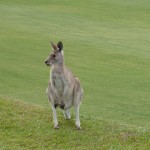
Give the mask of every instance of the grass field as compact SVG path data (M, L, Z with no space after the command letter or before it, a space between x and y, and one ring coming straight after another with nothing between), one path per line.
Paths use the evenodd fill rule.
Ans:
M150 133L145 132L136 130L123 125L119 125L115 123L105 122L107 121L101 120L101 121L93 119L82 117L82 123L84 127L81 131L77 131L74 125L74 121L72 120L67 121L61 116L59 116L60 123L61 129L57 130L53 129L53 125L49 123L52 122L52 116L48 115L49 109L40 106L25 104L17 101L15 102L8 101L5 99L1 99L0 103L1 109L1 114L4 116L1 120L1 134L0 139L1 149L5 150L36 149L43 150L47 149L49 150L53 149L64 150L79 150L77 149L84 150L91 149L106 150L110 149L117 150L124 150L131 149L135 150L149 149L150 145L149 140Z
M34 111L34 104L43 108L39 112L40 122L44 124L45 117L42 119L41 111L46 115L46 111L49 107L45 91L49 77L49 68L44 65L44 61L51 49L49 40L56 42L61 40L64 44L65 61L67 65L81 80L84 90L84 101L81 107L81 111L83 126L85 125L85 129L83 134L96 134L96 138L101 138L102 133L104 135L103 126L112 126L112 122L119 124L126 125L130 129L131 128L149 133L150 131L150 40L150 4L149 0L104 0L84 0L80 1L66 0L35 0L21 0L0 0L0 91L0 97L2 101L9 98L8 109L11 109L11 105L15 106L16 100L23 101L22 104L30 103L29 115ZM149 142L148 135L142 139L148 143L142 142L142 147L146 149ZM46 131L52 128L52 121L47 121ZM142 148L131 144L127 149ZM21 136L16 129L12 132L19 137ZM92 125L92 119L96 125L99 125L98 130L103 130L98 132L97 127ZM63 129L65 129L63 133L71 131L72 127L67 130L64 125ZM112 141L110 140L107 148L115 149L115 147L110 147ZM91 133L86 133L88 127L92 127ZM78 134L73 129L73 133L77 140ZM9 116L9 111L4 114L11 120L11 116ZM4 139L8 138L7 134L3 132ZM102 126L100 120L106 120ZM5 150L7 142L2 144ZM116 149L121 149L123 148L116 145ZM21 115L15 112L15 117ZM23 105L17 105L21 109ZM53 129L50 134L55 133ZM40 134L44 130L40 129ZM28 120L30 115L25 118ZM18 146L15 144L14 149Z

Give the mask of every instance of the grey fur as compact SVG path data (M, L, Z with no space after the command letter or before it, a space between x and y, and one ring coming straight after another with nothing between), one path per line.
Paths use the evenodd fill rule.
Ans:
M52 41L51 44L53 50L50 54L48 58L46 59L45 63L47 66L51 66L50 75L50 79L48 83L48 87L46 91L50 103L52 108L53 113L54 127L54 128L58 129L58 123L57 118L56 109L59 105L60 108L64 109L63 111L65 119L70 119L70 109L73 105L74 106L76 115L76 123L77 129L81 129L80 125L79 112L79 108L82 100L83 90L80 83L79 79L75 77L71 71L65 66L64 61L64 57L62 48L63 48L62 42L59 42L56 46Z

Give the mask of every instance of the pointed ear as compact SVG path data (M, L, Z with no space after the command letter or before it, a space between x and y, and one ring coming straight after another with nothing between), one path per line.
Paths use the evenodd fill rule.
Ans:
M59 49L60 52L63 48L63 45L61 41L59 41L57 45L57 46Z
M51 45L54 50L58 50L58 47L51 41L50 40Z

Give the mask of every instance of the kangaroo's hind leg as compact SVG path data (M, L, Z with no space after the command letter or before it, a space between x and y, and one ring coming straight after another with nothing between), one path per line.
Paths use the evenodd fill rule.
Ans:
M78 92L75 94L74 101L74 106L76 118L76 122L75 122L77 129L81 130L79 129L81 129L80 124L80 120L79 111L82 97L82 92Z
M74 101L73 101L75 112L76 118L76 122L75 122L77 129L81 130L79 129L81 129L80 124L80 119L79 112L80 106L82 99L83 94L83 90L78 79L76 77L76 80L74 90Z
M57 114L56 110L56 106L52 91L50 82L49 81L48 87L46 91L49 101L50 102L53 113L53 117L54 127L56 129L60 128L58 126Z

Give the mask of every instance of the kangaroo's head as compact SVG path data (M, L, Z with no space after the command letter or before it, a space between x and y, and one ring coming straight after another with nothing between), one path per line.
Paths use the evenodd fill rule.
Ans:
M63 53L62 49L63 51L63 45L61 41L57 43L59 44L55 45L52 41L51 43L52 49L53 50L49 55L47 59L45 60L45 64L48 66L53 66L51 65L56 64L60 65L64 63Z

